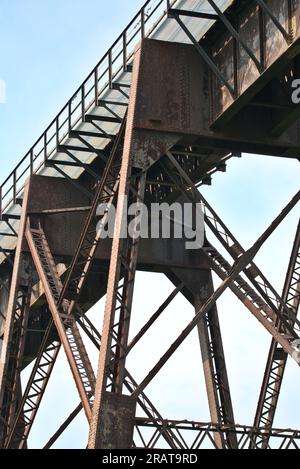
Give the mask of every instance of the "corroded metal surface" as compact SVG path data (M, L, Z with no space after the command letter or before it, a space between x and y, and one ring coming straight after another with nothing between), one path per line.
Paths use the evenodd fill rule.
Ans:
M29 195L23 203L23 213L20 226L24 228L24 216L38 217L42 223L32 240L33 231L28 229L27 236L36 267L43 281L43 291L35 285L36 304L26 309L25 322L43 328L44 334L33 341L22 338L9 348L11 332L22 321L14 321L15 298L20 286L28 293L30 261L26 264L28 247L20 230L9 297L1 290L0 303L9 312L2 354L5 362L0 371L4 377L3 368L16 357L18 362L12 369L12 402L6 399L3 409L7 421L15 417L14 430L24 407L17 408L16 396L19 391L19 378L16 373L36 356L42 357L44 350L56 343L56 349L52 349L54 365L59 345L56 332L50 329L48 302L75 378L90 425L89 448L132 448L137 402L151 420L138 421L143 425L154 425L158 433L165 422L144 393L144 389L194 328L198 327L211 418L218 427L211 425L216 447L236 447L238 430L251 437L252 428L237 429L235 425L220 329L215 302L228 287L282 347L281 355L286 352L294 357L293 339L299 339L299 321L288 321L287 308L272 286L253 263L253 258L262 244L299 200L299 193L249 251L245 252L221 220L197 191L195 184L210 181L212 171L224 171L233 151L299 158L300 139L298 118L299 110L290 103L291 80L300 71L299 48L299 2L295 0L233 1L224 16L210 0L215 24L200 41L188 27L192 18L204 19L203 12L169 10L169 20L178 23L191 41L192 45L144 39L145 9L141 11L139 30L142 34L142 42L135 52L131 84L128 76L132 70L124 55L124 70L116 77L112 76L112 52L109 56L108 85L113 93L121 96L117 103L98 101L98 78L96 69L92 79L95 90L95 109L85 108L85 83L81 89L81 124L74 129L69 121L68 138L62 143L56 128L58 158L47 159L47 131L44 136L44 163L51 167L51 176L59 174L64 178L32 176L29 185ZM126 356L134 345L128 341L135 275L137 268L166 273L177 286L180 277L180 290L196 307L196 315L140 384L133 381L125 367ZM235 262L230 262L207 241L201 251L189 252L184 249L184 240L121 240L125 195L138 204L178 200L181 193L193 203L200 201L205 211L205 223ZM112 175L114 191L106 193L111 203L118 194L118 208L113 241L104 241L98 249L95 243L95 210L91 208L98 183L108 174L108 159L117 129L124 128L128 116L123 152ZM95 380L85 347L77 330L77 322L100 351L94 406L90 405ZM102 336L83 313L107 292L107 296ZM75 268L74 285L81 285L76 298L58 295L62 287L61 276L72 270L77 261L82 267L80 284ZM62 298L73 300L79 314L69 321L55 309ZM183 448L174 431L178 423L168 422L169 429L162 432L171 448ZM2 222L16 240L19 208ZM17 171L13 173L13 205L21 206L16 187L19 181ZM43 390L35 391L34 418L48 380L43 375ZM222 285L213 293L211 269L222 279ZM4 283L8 283L10 275L8 267L14 253L4 253L6 259ZM149 328L159 315L155 314L137 335L137 341ZM21 426L23 448L31 427L27 431ZM71 338L66 336L71 321L74 326ZM96 144L98 137L109 142L106 146ZM5 446L10 447L14 440L13 431ZM31 153L30 172L32 174L35 155ZM60 273L56 272L56 263L62 263ZM123 395L123 384L131 395ZM94 384L88 388L85 377ZM254 435L252 444L257 447Z
M129 396L120 395L109 393L105 393L101 410L101 420L102 424L100 428L100 432L98 444L98 448L107 449L130 449L132 446L133 433L135 421L136 401Z

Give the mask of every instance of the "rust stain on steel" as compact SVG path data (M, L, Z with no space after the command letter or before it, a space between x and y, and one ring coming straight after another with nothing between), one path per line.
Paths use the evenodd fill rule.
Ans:
M268 0L266 4L285 31L290 35L290 41L285 37L275 24L268 14L262 13L256 2L245 2L246 6L234 15L230 14L234 19L235 27L244 41L262 65L261 74L241 44L237 42L233 48L232 36L224 28L223 32L212 30L208 33L211 44L210 51L215 62L232 85L236 80L237 90L237 98L233 105L233 100L228 91L214 76L212 77L213 87L212 97L213 101L213 120L219 120L215 128L220 127L220 123L229 122L230 118L225 115L231 116L236 108L240 109L245 103L249 101L272 80L276 78L285 71L285 67L299 54L299 48L300 30L299 26L300 16L300 9L299 2L286 0L282 1L274 0Z
M85 203L85 197L65 179L33 175L29 181L29 198L28 203L29 213L33 213L58 208L58 206L71 208ZM180 239L172 239L171 246L168 239L141 239L141 248L139 252L139 268L143 269L150 265L155 265L158 272L164 272L166 265L181 267L196 268L205 261L201 251L186 254L185 241ZM86 214L82 212L65 212L67 213L49 214L43 214L43 226L51 251L55 258L68 263L75 250L78 242L79 228L83 225ZM105 239L99 244L95 260L106 262L110 260L112 239ZM37 284L35 291L37 296L43 293L43 289ZM28 244L23 242L23 252L29 252ZM163 150L162 146L156 153L151 153L152 159ZM94 283L92 289L96 294L98 290L98 284ZM45 198L45 190L54 195L53 197ZM153 134L153 142L157 136ZM25 284L26 275L23 275ZM146 156L144 162L148 162ZM173 136L165 136L169 138Z
M136 401L129 396L105 392L103 398L101 409L101 424L99 430L98 449L130 449L132 446L136 407Z
M132 77L132 82L128 114L126 134L127 134L126 143L133 166L145 170L151 166L162 156L179 140L180 136L167 134L160 128L161 122L161 116L157 116L151 107L152 102L158 103L162 100L160 96L149 94L149 90L145 90L145 85L150 84L149 77L149 65L152 59L158 60L157 53L157 41L149 40L145 39L138 47L135 52L134 66ZM157 64L152 64L155 68L155 78L152 82L157 84L157 77L159 73L163 80L168 72L165 68L160 72ZM165 114L169 123L170 108L175 103L168 98L164 103L167 107L162 115ZM154 126L149 126L139 125L140 119L144 120L145 112L148 117L149 112L153 114L150 120L146 118L147 122L151 122ZM153 53L153 57L149 57L149 51ZM156 85L151 91L155 93ZM171 129L168 123L167 130Z
M199 134L199 129L204 126L204 120L208 121L208 104L204 105L204 101L208 96L208 87L207 80L203 79L203 72L202 63L196 51L192 46L148 39L145 39L137 49L135 55L135 64L132 81L136 86L132 86L127 120L132 121L132 132L129 144L134 166L143 169L148 168L152 165L180 140L183 135Z
M121 269L121 256L123 249L123 240L121 236L124 222L123 217L125 206L125 200L124 196L128 195L129 189L129 182L132 172L133 155L132 150L133 128L133 123L136 106L136 101L137 81L139 76L141 51L137 50L135 56L132 77L132 81L123 149L122 162L120 173L117 207L114 229L114 236L111 251L111 259L109 269L107 292L104 314L101 346L99 355L97 376L94 405L93 405L88 444L89 449L99 448L103 447L103 442L107 433L111 433L110 438L112 438L114 431L110 432L111 419L107 415L106 409L107 405L106 398L106 390L109 368L108 366L112 357L112 343L113 339L112 332L115 320L115 311L117 300L117 295Z
M133 127L137 129L145 129L160 132L171 132L179 135L198 133L201 116L208 117L204 104L205 90L205 81L203 77L202 61L194 47L189 45L179 44L147 39L142 42L141 49L140 69L137 87L136 106Z
M181 136L174 134L168 134L160 132L134 131L133 132L132 148L131 150L134 160L133 165L141 169L146 169L153 165L158 159L166 153L166 151L173 147L177 143Z
M212 91L212 75L195 48L190 45L145 39L136 53L137 61L134 94L129 111L133 115L132 132L129 145L134 165L144 169L165 154L179 139L187 144L196 143L204 148L220 149L221 153L226 150L231 151L236 148L243 152L283 156L298 157L299 134L296 122L277 139L270 134L270 117L266 118L260 109L244 107L231 121L229 125L221 129L213 129L211 125L213 117L227 107L231 108L230 103L222 90L218 93ZM232 49L232 41L227 44L225 58L220 54L214 60L220 60L219 65L230 81L233 81L233 65L230 61ZM252 73L244 61L241 86L251 87L251 81L255 76L254 69ZM245 32L244 39L248 38L249 46L256 47L258 41L250 41L249 34ZM225 47L224 42L220 45Z

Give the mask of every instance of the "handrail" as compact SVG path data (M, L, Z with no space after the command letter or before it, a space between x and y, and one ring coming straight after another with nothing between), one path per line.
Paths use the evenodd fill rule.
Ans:
M78 123L83 122L86 112L95 104L102 93L107 89L112 88L113 80L122 70L126 71L126 67L133 55L133 50L128 52L128 46L132 44L133 48L143 37L148 37L166 16L168 9L178 0L147 0L145 3L83 82L60 111L43 133L0 186L0 221L3 214L12 203L16 203L16 199L23 189L26 178L31 175L36 173L45 166L46 161L54 154L58 146ZM147 30L147 24L158 12L158 17L152 26ZM52 141L54 145L49 150L49 146ZM100 69L104 66L104 70Z

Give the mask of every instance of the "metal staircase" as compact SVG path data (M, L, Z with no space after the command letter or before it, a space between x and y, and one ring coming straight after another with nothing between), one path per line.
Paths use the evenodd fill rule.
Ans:
M33 257L34 263L41 280L53 319L55 325L62 343L82 401L84 409L88 418L90 418L91 408L91 397L93 396L95 388L95 376L84 345L77 326L75 318L68 313L69 304L65 300L60 303L60 297L62 289L62 283L56 270L56 266L49 247L47 240L39 220L37 226L33 228L28 224L26 231L26 237Z
M98 176L89 167L96 157L102 159L104 169L106 162L105 149L117 136L128 105L132 68L131 64L135 47L143 37L149 36L160 24L166 16L166 9L170 3L165 0L148 0L92 71L40 137L0 187L0 218L1 246L9 251L15 247L20 215L20 207L18 203L23 196L24 184L27 178L33 174L60 176L66 178L78 187L76 180L83 171L90 173L96 180ZM80 186L81 190L92 198L93 194ZM0 253L0 261L6 258Z

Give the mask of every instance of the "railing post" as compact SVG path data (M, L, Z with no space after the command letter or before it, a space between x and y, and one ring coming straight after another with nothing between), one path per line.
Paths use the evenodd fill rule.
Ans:
M83 84L81 88L81 114L82 122L84 122L85 118L85 85Z
M109 81L109 88L112 89L112 49L110 49L108 53L108 65Z
M13 203L16 204L16 187L17 181L16 168L13 173Z
M98 89L99 91L98 82L98 67L96 67L94 73L95 90L95 103L96 107L98 103Z
M34 160L33 149L31 149L30 152L30 175L34 174L33 173L33 166Z
M124 72L126 71L127 67L127 31L124 31L123 36L123 68Z
M144 39L145 35L145 10L143 7L141 10L141 38Z
M44 136L44 162L48 161L47 160L47 131L45 131Z
M56 148L59 144L59 116L57 116L55 123L55 132Z
M72 127L71 122L72 106L72 100L70 100L68 104L68 127L70 133Z

